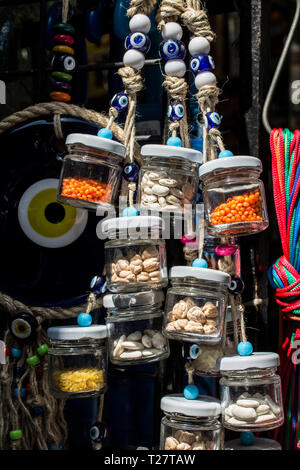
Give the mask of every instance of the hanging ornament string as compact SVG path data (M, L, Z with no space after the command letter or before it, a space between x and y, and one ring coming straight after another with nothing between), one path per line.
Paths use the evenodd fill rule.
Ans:
M274 129L271 134L270 141L272 156L272 166L274 199L276 212L281 239L283 254L274 264L269 271L272 284L276 287L275 296L276 301L281 307L284 314L293 314L299 317L300 311L300 254L299 250L300 244L300 202L299 198L300 184L300 130L293 133L287 129Z
M191 32L193 36L189 44L189 51L192 57L190 65L192 71L195 75L195 84L198 90L196 96L200 110L203 116L204 125L203 128L203 162L217 158L218 151L224 151L225 149L219 128L222 118L215 112L215 108L218 102L218 97L220 91L216 85L217 80L214 74L210 71L214 69L214 62L212 58L209 54L211 42L215 39L215 35L211 29L207 15L201 4L201 0L186 0L186 7L181 15L181 18L184 24Z

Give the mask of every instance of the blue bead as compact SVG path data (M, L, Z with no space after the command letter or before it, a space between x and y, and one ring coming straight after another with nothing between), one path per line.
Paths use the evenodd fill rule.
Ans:
M253 347L251 343L247 341L245 342L240 342L237 347L237 351L239 355L243 356L247 356L251 355L253 351Z
M184 389L184 397L189 400L193 400L197 399L198 395L199 395L199 391L197 387L198 386L192 385L187 385Z
M84 313L80 313L77 318L77 324L83 327L87 327L91 325L92 323L92 316L90 314Z
M122 175L125 180L129 182L137 182L139 173L139 165L135 162L131 162L133 163L128 163L124 166L123 170Z
M195 344L191 346L189 352L189 356L190 354L191 359L195 359L199 356L200 350L199 346L196 344Z
M95 295L99 295L105 292L106 288L105 285L105 276L94 276L91 281L90 286L90 287L92 291Z
M12 353L12 357L16 358L20 358L22 356L22 352L21 350L16 348L12 348L11 351Z
M203 268L207 268L208 266L208 265L205 259L196 258L192 263L192 267Z
M201 72L214 70L213 69L215 68L215 64L213 59L211 56L207 55L196 55L198 56L193 56L190 62L190 68L194 75L196 75Z
M58 445L57 449L54 443L52 445L51 443L50 450L63 450L63 449L62 445Z
M173 39L169 39L162 42L161 41L160 48L160 57L165 61L177 59L184 59L186 52L184 44L181 41Z
M93 423L90 429L90 438L92 442L97 443L104 443L106 438L107 438L107 429L104 424L98 421L94 423Z
M181 147L182 145L181 139L177 137L172 137L168 138L168 139L166 143L166 145L173 146Z
M171 121L180 121L183 117L185 113L184 105L176 100L169 105L167 114Z
M237 295L242 293L244 289L244 283L240 277L236 276L232 275L234 276L231 276L231 282L229 288L230 293L234 295Z
M123 210L122 215L125 217L138 216L138 211L133 207L127 207Z
M242 444L246 446L250 446L253 445L254 441L254 434L251 432L242 432L240 435L240 440Z
M44 412L43 407L36 406L31 409L31 413L33 417L38 417L43 416Z
M26 395L26 390L25 388L21 388L20 391L20 395L23 399ZM18 388L16 388L18 387L14 388L13 393L14 396L17 397L18 397Z
M128 101L129 103L128 97L124 92L120 92L120 93L115 94L112 99L110 104L113 107L119 112L125 111L128 107Z
M16 367L14 372L16 377L18 378L23 377L21 376L25 373L25 369L22 367Z
M218 129L220 126L222 118L218 113L214 112L208 112L207 114L203 116L204 122L204 126L209 130L213 128L214 128Z
M103 128L99 130L97 134L99 138L100 137L110 139L112 139L113 135L111 130L106 128Z
M148 36L141 32L133 32L126 37L125 42L125 47L127 50L134 49L138 50L143 53L145 54L149 51L151 44L151 42Z
M229 150L223 150L225 151L221 151L218 156L218 158L225 158L234 156L234 154Z

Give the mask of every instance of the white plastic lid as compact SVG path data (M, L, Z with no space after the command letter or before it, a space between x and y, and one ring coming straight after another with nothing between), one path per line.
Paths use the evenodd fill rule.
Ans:
M271 439L263 438L254 438L254 441L252 445L246 445L242 444L240 439L236 439L226 442L225 443L225 450L277 450L281 450L282 448L279 442L276 441Z
M213 397L199 395L197 399L193 400L189 400L185 398L183 394L173 394L162 397L160 406L163 411L171 413L176 413L188 416L197 417L208 417L217 416L221 414L221 405L219 400Z
M201 280L205 280L214 282L224 284L229 287L231 279L230 275L224 272L207 268L199 268L188 266L175 266L170 269L169 276L170 279L175 278L181 278L190 277Z
M126 150L125 146L122 144L113 140L96 136L95 135L75 133L73 134L69 134L66 139L66 145L76 144L80 144L98 149L107 151L115 154L121 157L125 158Z
M162 303L164 300L164 293L160 290L156 291L152 290L151 291L147 291L135 293L126 293L112 294L108 294L103 297L103 306L106 308L129 308L143 306L151 306L155 304Z
M230 356L225 356L217 360L217 368L221 371L226 371L243 370L252 368L256 368L260 369L276 367L279 365L279 356L277 353L267 352L256 352L248 356L242 356L238 355Z
M150 229L159 229L163 227L163 219L159 217L155 216L133 216L129 217L122 217L107 219L103 221L102 226L102 230L103 234L107 234L111 231L120 230L127 230L131 228L134 229L138 228L143 229L149 228Z
M148 144L150 145L145 145L141 147L141 156L169 157L173 157L180 158L187 160L191 162L201 164L203 158L203 154L197 150L167 145Z
M53 340L76 340L85 338L102 339L107 338L107 327L104 325L92 325L88 327L82 327L78 325L67 325L65 326L60 326L52 327L48 328L47 333L48 337Z
M262 171L262 164L261 160L255 157L247 156L233 156L235 157L230 157L217 159L210 161L202 165L199 170L199 175L200 179L205 175L213 171L221 169L236 168L255 168Z

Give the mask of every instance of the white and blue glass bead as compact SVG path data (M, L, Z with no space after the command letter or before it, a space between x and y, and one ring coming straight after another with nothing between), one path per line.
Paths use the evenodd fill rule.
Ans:
M122 175L125 180L129 182L137 182L139 173L139 166L137 163L133 162L132 162L125 165L123 170Z
M121 92L114 95L111 101L111 106L115 108L118 112L121 112L127 110L128 106L128 101L129 103L128 96L123 92Z
M135 49L139 50L141 52L146 53L150 50L151 42L148 36L141 32L135 32L128 35L125 40L125 46L126 50Z
M170 120L174 122L176 121L180 121L183 117L185 112L183 104L179 102L175 101L175 102L170 103L167 114Z
M218 129L220 126L222 118L218 113L214 112L209 112L203 117L204 121L204 126L209 130L213 128L214 128Z
M194 75L196 75L201 72L211 71L215 68L215 64L213 59L211 56L207 55L197 55L192 58L190 62L190 68Z
M163 60L166 61L177 59L184 59L186 54L186 50L184 45L181 41L172 39L169 39L162 42L161 41L160 48L160 55Z

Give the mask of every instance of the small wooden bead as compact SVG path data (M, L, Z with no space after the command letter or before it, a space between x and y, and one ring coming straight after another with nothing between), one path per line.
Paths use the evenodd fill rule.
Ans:
M51 74L51 76L55 79L62 81L69 82L72 80L72 75L64 72L57 71L53 71Z
M60 34L56 35L55 35L53 39L54 41L55 42L62 45L71 46L74 44L74 40L72 36L68 35Z
M75 30L73 26L67 23L58 23L53 26L54 33L55 32L59 34L61 33L63 34L67 34L73 36L74 36L75 32Z
M54 91L60 91L71 94L72 87L69 83L61 81L52 80L51 83L51 85Z
M62 45L57 45L53 47L52 52L55 53L62 53L72 55L74 55L74 49L68 46Z
M66 102L70 102L71 100L71 96L67 93L56 91L54 91L50 93L50 97L53 101Z
M184 61L179 59L177 60L171 60L167 61L164 68L165 74L169 76L173 76L181 78L185 75L186 71L186 66Z

